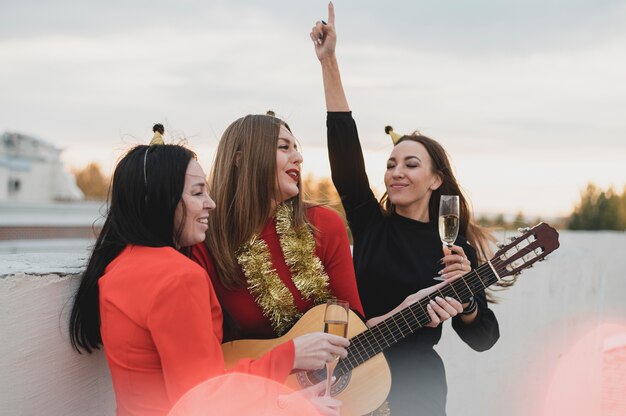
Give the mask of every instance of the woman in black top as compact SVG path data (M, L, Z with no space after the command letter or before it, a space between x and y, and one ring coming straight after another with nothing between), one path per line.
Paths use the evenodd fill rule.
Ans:
M468 205L459 188L444 150L439 143L419 134L404 136L396 143L388 161L385 182L387 192L379 204L370 188L357 132L343 89L335 54L336 34L334 28L334 14L331 7L328 25L318 21L311 34L322 68L327 109L328 147L333 181L340 195L354 239L353 254L359 292L367 316L384 316L410 294L434 284L433 278L441 270L444 278L451 278L467 272L486 259L488 235L472 222ZM440 339L442 327L424 328L385 351L392 373L392 386L389 401L391 415L445 415L447 387L443 362L433 347ZM498 323L492 311L488 308L485 293L476 293L472 301L463 305L463 312L452 319L452 326L463 341L476 351L491 349L499 337ZM444 264L440 263L442 248L437 226L439 198L441 194L459 194L461 210L460 232L452 253L444 249ZM367 322L369 326L378 322L376 318ZM459 302L448 300L453 306Z

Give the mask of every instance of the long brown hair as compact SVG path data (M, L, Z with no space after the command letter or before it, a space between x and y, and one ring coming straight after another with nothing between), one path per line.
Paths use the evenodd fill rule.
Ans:
M209 218L209 226L205 242L214 261L219 280L226 288L233 289L243 287L245 279L237 262L236 255L240 246L261 230L272 215L273 201L278 199L276 184L276 157L278 137L281 125L291 131L286 123L273 115L248 115L234 121L224 132L218 146L209 180L209 191L216 203L215 211ZM299 181L298 186L300 190L298 195L284 202L292 205L293 211L292 224L297 227L308 224L305 214L305 204L302 199L301 185Z
M429 216L431 220L438 217L440 195L459 195L460 215L459 233L465 236L470 243L476 250L479 265L490 259L492 252L490 243L496 241L490 231L474 222L470 204L453 173L447 152L437 141L421 134L417 131L412 134L400 137L394 146L404 141L411 141L423 144L432 160L432 171L441 178L442 183L437 189L432 191L429 202ZM388 214L395 212L395 207L385 193L380 202L384 210Z

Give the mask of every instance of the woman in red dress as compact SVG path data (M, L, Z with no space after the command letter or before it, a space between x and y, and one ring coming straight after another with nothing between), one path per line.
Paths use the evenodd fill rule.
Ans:
M225 131L219 144L210 178L210 189L217 205L214 215L209 218L207 237L204 243L194 247L192 257L208 271L220 303L231 319L231 326L235 328L235 338L273 338L286 332L302 314L315 305L332 298L347 300L353 310L362 316L363 311L357 290L348 237L344 223L336 212L328 208L304 202L301 191L301 166L303 159L294 136L286 123L271 113L267 115L248 115L233 122Z

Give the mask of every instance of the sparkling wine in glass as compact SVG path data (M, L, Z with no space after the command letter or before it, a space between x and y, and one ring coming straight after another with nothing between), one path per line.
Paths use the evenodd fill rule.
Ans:
M459 218L460 214L459 203L459 195L441 195L439 209L438 226L440 238L443 244L444 244L451 249L458 235L459 227ZM444 278L437 276L434 280L445 280Z
M347 336L349 309L349 302L334 299L327 301L324 318L324 332L343 337ZM325 395L330 397L331 389L331 385L333 373L338 361L339 356L336 356L334 360L326 363L327 376L326 383L326 390Z

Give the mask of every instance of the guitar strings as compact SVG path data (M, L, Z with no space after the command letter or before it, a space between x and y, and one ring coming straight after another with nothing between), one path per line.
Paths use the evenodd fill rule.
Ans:
M445 297L451 295L458 300L463 300L472 295L475 291L485 289L498 280L488 263L484 263L461 277L394 315L351 339L351 344L348 348L349 356L341 361L338 369L341 375L377 354L385 348L390 346L429 323L431 320L425 309L425 305L431 300L431 296L437 294ZM502 259L498 256L491 259L491 264L499 275L507 271L505 266L512 262L508 258ZM524 252L515 262L536 249L531 247L533 243L517 250L517 253ZM476 278L471 284L479 282L483 287L481 288L477 286L472 290L465 279L475 274ZM415 305L419 306L422 313L416 316L412 309L417 309ZM386 332L391 335L391 339L383 333L382 324L384 324ZM488 285L483 280L480 274L485 274L488 280ZM395 328L389 328L389 322L393 323ZM385 341L386 346L381 345L379 340ZM518 247L522 240L513 246ZM348 362L350 368L344 363ZM351 349L354 354L349 354ZM459 285L460 281L464 285ZM377 337L375 331L379 333ZM456 283L459 287L455 288ZM454 293L450 292L451 288ZM442 291L449 292L446 294Z
M340 360L335 373L340 377L362 363L379 353L385 348L392 345L406 337L404 331L410 334L432 321L426 312L425 306L432 298L433 293L399 312L395 315L351 338L351 344L348 348L349 354L347 358ZM500 275L505 276L516 270L506 270L507 266L521 259L526 267L528 261L524 257L531 252L535 253L535 258L545 256L545 251L538 254L536 250L542 247L537 247L538 243L536 239L528 243L526 247L518 248L521 242L528 239L529 235L523 238L519 238L517 244L511 244L503 253L507 252L514 246L518 252L508 257L495 256L488 262L481 265L435 292L442 296L447 296L441 291L448 291L452 289L457 300L461 300L473 295L474 291L485 289L497 281ZM316 374L316 380L320 381L326 378L325 369L307 372ZM477 278L469 282L472 286L479 281L483 288L476 285L473 292L465 278L473 278L472 274ZM391 335L391 339L385 336L381 325L385 324L385 330ZM379 344L379 339L385 340L386 346ZM388 323L392 322L396 329L390 329ZM397 315L401 317L403 322L396 322ZM487 284L482 280L481 273L486 278ZM420 315L417 305L422 310ZM418 312L417 317L412 309ZM364 351L364 356L358 351ZM454 288L455 284L461 287ZM525 254L518 255L521 251ZM411 316L406 316L409 312ZM378 331L378 335L373 333ZM516 256L515 260L511 259Z
M426 311L426 303L432 299L437 293L442 296L450 295L464 299L475 292L487 286L482 280L478 271L493 274L488 265L484 264L475 269L477 273L471 272L467 274L475 274L482 287L475 286L473 292L465 281L461 287L461 279L455 281L399 312L395 315L352 338L348 357L341 361L346 361L352 369L363 362L412 333L417 329L426 325L431 321ZM350 370L345 363L340 369L340 375ZM461 278L466 279L466 275ZM414 311L418 311L417 316ZM454 288L455 283L458 287ZM445 294L442 292L450 292Z
M340 376L379 353L384 349L394 344L419 328L424 326L431 321L427 313L425 304L437 293L442 296L450 295L462 299L467 298L476 291L483 289L498 280L496 279L486 285L477 271L493 274L488 265L484 264L468 274L474 274L482 287L475 285L473 292L465 282L461 285L461 279L455 281L401 311L397 314L350 339L351 344L348 348L349 353L348 357L340 362L335 372ZM419 306L421 313L412 311ZM460 286L455 289L454 284ZM461 278L466 279L467 274ZM445 295L442 291L449 292Z

